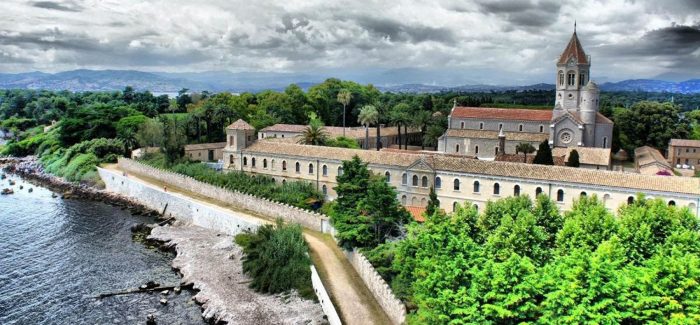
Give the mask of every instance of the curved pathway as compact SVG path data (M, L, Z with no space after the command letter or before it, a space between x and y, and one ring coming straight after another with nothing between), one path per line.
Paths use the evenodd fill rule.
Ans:
M304 236L309 245L312 259L327 290L344 324L354 325L379 324L391 324L391 322L360 278L341 250L329 235L310 230L304 228ZM270 218L239 209L230 204L210 198L189 190L176 187L154 179L145 175L129 173L130 178L155 189L163 191L165 185L169 193L219 209L226 210L240 217L255 219L267 223L275 222ZM104 168L122 173L123 171L115 164L103 166Z

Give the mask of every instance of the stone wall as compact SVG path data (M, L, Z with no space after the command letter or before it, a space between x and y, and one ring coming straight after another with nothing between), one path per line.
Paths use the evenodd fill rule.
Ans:
M367 259L356 248L351 252L346 252L346 256L374 297L391 320L396 325L404 323L406 316L406 310L405 306L393 293L389 286L378 273Z
M156 168L125 158L120 158L118 163L120 167L128 173L135 173L145 175L176 187L190 190L204 196L220 201L229 203L237 207L242 208L267 217L276 218L281 218L287 221L299 223L306 228L326 233L334 234L334 230L330 223L329 218L321 214L299 208L289 205L250 195L201 182L191 177Z
M328 321L330 325L341 325L342 323L338 314L314 266L312 264L311 271L312 285L318 298L324 312L327 317Z

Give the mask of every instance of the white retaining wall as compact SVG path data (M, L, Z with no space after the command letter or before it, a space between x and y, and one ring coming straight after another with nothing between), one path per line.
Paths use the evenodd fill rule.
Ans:
M315 291L324 312L330 325L342 325L340 318L318 274L316 269L312 264L311 268L312 278L312 285Z
M390 287L378 273L367 259L356 248L351 252L346 252L346 256L374 297L391 320L393 324L400 324L404 323L406 316L406 310L405 306L393 293Z
M232 204L236 206L268 217L277 218L281 218L287 221L299 223L306 228L326 233L334 234L335 230L330 224L329 218L324 215L267 199L216 186L199 181L191 177L175 173L170 171L158 169L126 158L120 158L118 162L120 168L128 172L142 174L173 186L187 189L207 197Z

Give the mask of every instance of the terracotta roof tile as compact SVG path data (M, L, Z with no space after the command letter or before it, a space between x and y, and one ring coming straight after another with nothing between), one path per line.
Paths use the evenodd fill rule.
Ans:
M418 222L424 222L425 218L423 214L426 210L426 208L425 207L411 206L404 206L405 209L412 215L413 219L417 221Z
M238 119L238 120L228 126L227 129L234 129L251 130L255 130L255 128L243 120L242 119Z
M693 147L700 147L700 140L680 139L671 139L670 141L670 145L674 146Z
M596 123L601 124L613 124L613 123L610 119L606 117L602 114L598 112L596 116Z
M611 148L580 147L574 147L570 148L560 147L554 147L552 151L553 156L559 156L564 157L564 161L567 161L570 153L574 149L578 152L579 156L579 160L581 164L587 164L594 165L607 166L610 164L611 156Z
M649 165L656 164L661 165L669 169L673 169L671 165L663 156L657 149L647 146L641 146L643 147L636 148L634 152L635 156L635 161L638 167L643 167Z
M520 109L489 108L485 107L455 107L450 117L456 118L470 118L491 119L508 120L531 121L549 122L552 118L552 110Z
M570 58L572 57L576 59L576 63L581 64L589 64L589 61L577 36L576 32L574 32L567 46L561 55L558 64L567 64Z
M191 144L185 145L184 149L185 151L189 150L193 150L214 149L222 149L226 146L226 142L222 142L218 143L211 143Z

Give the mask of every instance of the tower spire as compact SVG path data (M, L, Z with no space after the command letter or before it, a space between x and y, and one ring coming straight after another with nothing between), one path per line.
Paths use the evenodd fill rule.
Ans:
M576 33L576 31L577 23L575 19L574 28L574 33Z

